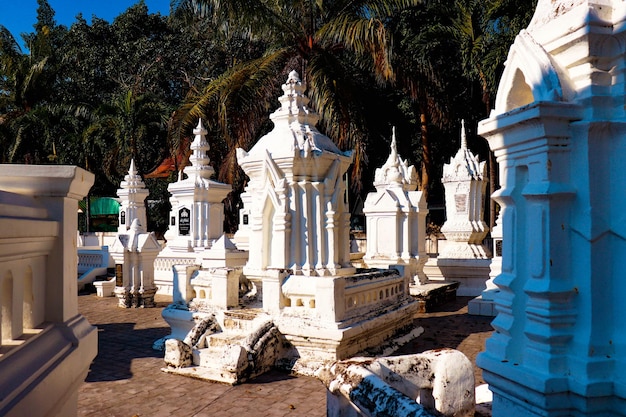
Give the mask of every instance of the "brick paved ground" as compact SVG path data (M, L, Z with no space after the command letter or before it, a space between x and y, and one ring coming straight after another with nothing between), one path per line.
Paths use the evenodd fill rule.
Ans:
M99 352L79 393L78 416L119 417L162 417L175 415L179 417L228 417L326 416L326 393L323 385L314 378L288 375L272 371L244 385L232 386L205 382L161 372L163 364L162 353L152 350L152 342L170 333L169 328L161 317L161 311L168 303L168 298L157 296L158 308L148 309L118 309L116 298L98 298L93 294L79 295L79 310L94 325L98 327ZM490 319L466 315L468 297L459 297L456 302L447 304L434 313L420 314L416 317L416 325L424 326L424 334L401 349L399 353L413 353L435 348L450 347L460 349L474 362L477 353L483 350L485 340L491 332ZM478 369L476 371L478 385L483 383Z

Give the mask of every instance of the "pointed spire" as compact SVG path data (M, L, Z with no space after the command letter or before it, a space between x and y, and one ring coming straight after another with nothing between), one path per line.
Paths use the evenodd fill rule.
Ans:
M482 180L485 175L485 163L478 160L478 156L473 154L468 148L465 125L464 120L462 120L461 127L461 146L454 157L451 158L449 164L444 164L442 182L449 182L471 178L478 180Z
M131 177L136 175L137 173L137 171L135 167L134 158L131 158L131 160L130 167L128 172Z
M378 189L393 186L400 186L406 191L412 191L416 189L417 185L417 178L414 166L408 166L408 163L400 157L397 151L397 143L394 126L392 129L392 138L390 148L390 153L384 165L380 168L376 168L375 175L374 186Z
M461 126L461 149L466 150L467 148L467 142L465 126L464 119L462 119Z

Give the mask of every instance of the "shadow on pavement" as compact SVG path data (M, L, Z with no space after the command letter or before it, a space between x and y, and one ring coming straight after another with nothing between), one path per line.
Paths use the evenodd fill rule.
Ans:
M85 382L110 381L132 378L133 374L131 366L134 359L143 358L153 358L163 361L163 353L152 349L152 343L158 339L170 334L169 327L162 327L143 329L136 329L134 323L113 323L109 324L97 324L98 332L98 354L92 363Z

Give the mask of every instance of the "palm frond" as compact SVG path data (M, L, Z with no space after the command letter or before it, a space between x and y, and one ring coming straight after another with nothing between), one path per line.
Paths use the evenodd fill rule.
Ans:
M186 103L175 112L170 122L170 128L169 135L171 143L180 144L182 138L189 135L199 118L202 118L207 127L217 129L223 136L229 148L238 147L248 148L255 138L258 127L266 121L269 108L277 90L277 79L276 74L283 72L286 64L291 58L294 52L288 48L284 48L266 55L258 59L241 64L209 83L200 96L188 96Z

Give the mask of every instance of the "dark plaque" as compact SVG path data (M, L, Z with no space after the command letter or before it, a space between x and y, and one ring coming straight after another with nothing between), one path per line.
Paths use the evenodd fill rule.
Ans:
M248 225L249 220L248 218L248 214L243 214L243 223L244 225Z
M117 264L116 263L115 268L116 286L121 287L123 286L123 265L121 264Z
M126 223L126 215L125 211L121 211L120 214L120 224L125 225Z
M171 216L170 224L171 226L175 226L176 222L176 220L175 216Z
M496 256L498 257L502 257L502 240L498 239L499 240L495 240L495 248Z
M182 207L179 211L179 219L178 221L179 235L189 235L190 231L190 210L187 208Z

